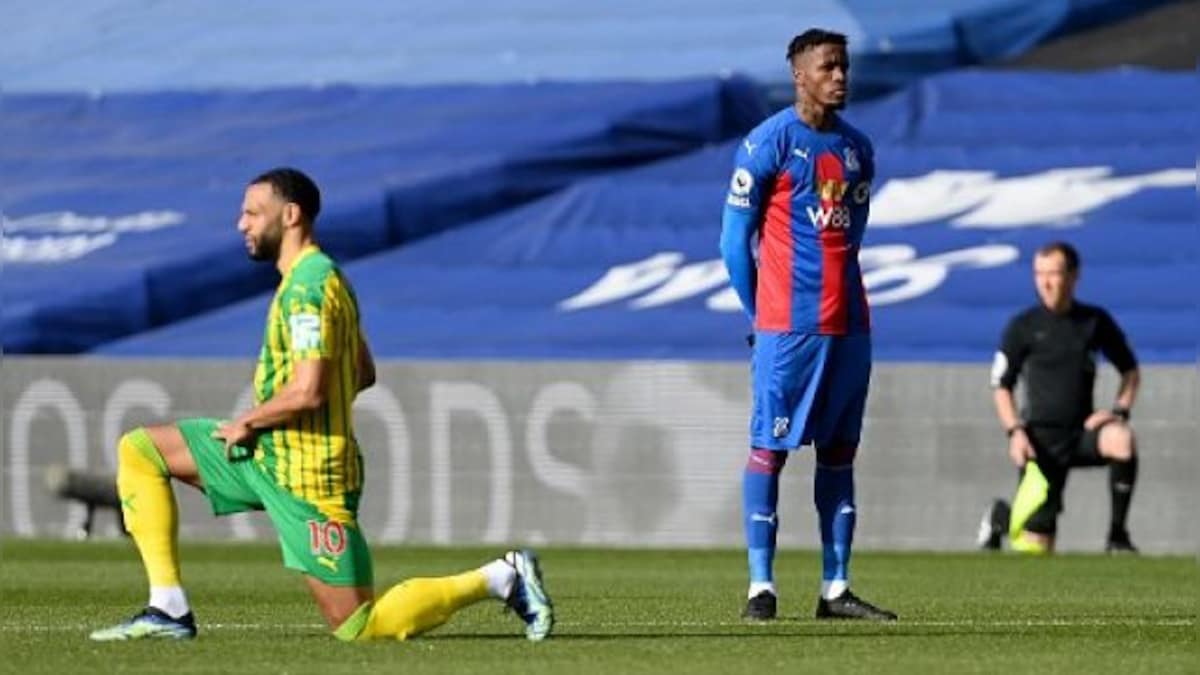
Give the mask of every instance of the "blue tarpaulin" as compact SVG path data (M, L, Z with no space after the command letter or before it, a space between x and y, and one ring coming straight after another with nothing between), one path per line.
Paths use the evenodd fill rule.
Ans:
M1194 362L1197 338L1194 125L1195 76L1125 70L1084 75L968 72L937 77L885 100L847 113L875 139L878 173L862 258L873 309L875 358L898 361L987 361L1007 318L1035 301L1030 266L1032 251L1052 238L1076 243L1083 257L1080 298L1106 306L1126 329L1141 359L1152 362ZM747 323L729 286L716 250L720 216L736 141L646 167L590 180L520 208L345 266L360 299L372 347L383 358L625 358L744 359ZM130 355L251 356L256 352L268 299L265 295L210 315L102 348L100 353Z
M611 0L600 3L524 0L484 3L467 0L444 0L434 3L327 2L323 0L293 0L285 13L274 0L242 0L235 6L202 0L110 0L82 3L70 0L43 0L4 7L5 39L0 42L0 88L10 92L53 91L145 91L226 87L309 86L328 83L367 84L520 83L551 80L592 81L632 78L659 80L742 72L766 84L787 86L791 76L783 57L790 37L814 26L843 32L850 38L858 94L873 93L901 86L929 73L1015 56L1055 36L1153 9L1173 0L764 0L748 4L721 0Z
M32 95L6 96L0 122L0 170L6 218L4 224L3 349L8 353L73 352L215 308L274 286L273 271L249 263L235 226L245 183L264 169L287 163L309 172L323 189L322 241L331 253L345 260L392 247L549 193L584 178L693 150L743 132L764 115L756 87L743 78L711 78L651 84L620 83L313 89L104 95Z

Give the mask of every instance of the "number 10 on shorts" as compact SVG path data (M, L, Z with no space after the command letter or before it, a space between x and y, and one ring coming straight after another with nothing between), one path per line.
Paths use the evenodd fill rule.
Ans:
M343 523L336 521L329 521L307 520L310 538L310 548L314 555L322 555L339 556L346 548L346 537Z

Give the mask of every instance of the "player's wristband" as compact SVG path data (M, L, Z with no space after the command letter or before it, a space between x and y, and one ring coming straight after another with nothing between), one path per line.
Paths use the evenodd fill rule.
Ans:
M1128 421L1130 417L1130 409L1126 407L1116 406L1111 409L1111 413L1115 416L1119 418L1123 421Z
M1025 428L1023 424L1018 423L1006 429L1006 435L1011 438L1017 430L1023 430Z

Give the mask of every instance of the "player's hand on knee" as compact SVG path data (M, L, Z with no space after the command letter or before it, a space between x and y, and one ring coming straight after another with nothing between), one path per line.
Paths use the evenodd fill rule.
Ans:
M1017 467L1022 468L1030 460L1034 459L1035 455L1034 450L1024 429L1018 428L1013 431L1009 441L1009 454L1010 458Z
M213 438L223 440L228 461L237 461L248 459L252 454L252 449L255 445L255 437L256 433L252 427L239 421L221 423L212 434Z
M1084 428L1088 430L1093 430L1105 424L1115 421L1120 421L1122 420L1111 411L1106 409L1100 409L1093 412L1084 422Z

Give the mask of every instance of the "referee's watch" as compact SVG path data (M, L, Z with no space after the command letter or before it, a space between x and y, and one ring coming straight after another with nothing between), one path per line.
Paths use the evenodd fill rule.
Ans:
M1130 409L1126 407L1120 406L1116 406L1111 409L1111 413L1115 416L1126 422L1130 419Z

